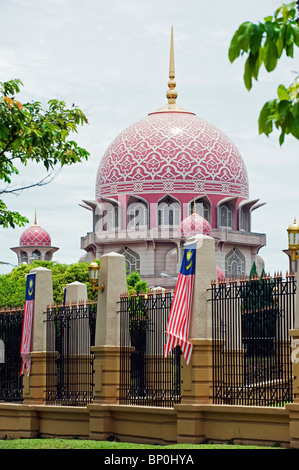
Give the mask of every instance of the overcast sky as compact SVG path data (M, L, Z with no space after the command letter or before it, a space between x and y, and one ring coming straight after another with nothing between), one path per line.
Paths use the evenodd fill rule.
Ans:
M287 248L287 227L299 213L298 167L299 163L298 141L290 136L280 148L277 133L268 138L258 135L258 115L263 104L276 96L277 86L281 83L290 84L299 68L297 52L295 59L284 58L274 73L261 72L259 80L250 92L246 90L243 81L244 58L231 65L228 59L228 50L231 38L240 24L248 20L256 22L272 14L280 4L279 0L252 0L248 3L237 0L109 0L0 0L1 14L0 50L0 82L19 77L25 85L19 98L22 102L37 100L45 104L51 98L63 99L70 107L73 102L87 114L89 124L81 128L74 139L91 153L88 162L63 168L50 185L24 192L18 196L9 195L4 199L10 209L19 211L31 221L25 228L1 229L0 242L0 260L16 264L17 258L10 248L18 245L21 233L34 222L34 213L36 208L39 225L48 231L52 239L52 245L61 248L54 255L55 260L66 263L77 262L84 253L80 248L80 237L92 230L91 213L80 206L82 199L95 199L95 177L100 160L111 141L124 129L165 104L168 78L170 31L174 27L175 65L178 96L177 104L189 110L223 130L233 141L240 151L248 170L250 198L259 198L265 205L253 213L251 230L267 234L267 247L261 249L259 254L264 258L267 272L288 270L288 257L281 251ZM46 176L42 166L28 165L14 181L15 185L32 183ZM13 267L0 265L0 274L9 272Z

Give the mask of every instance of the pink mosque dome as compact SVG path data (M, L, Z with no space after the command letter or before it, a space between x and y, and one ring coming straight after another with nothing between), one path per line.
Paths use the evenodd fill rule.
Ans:
M175 196L181 200L180 195L199 193L206 195L212 199L215 194L222 197L232 196L239 197L243 199L248 198L248 177L246 167L238 150L231 140L218 128L192 113L172 109L168 111L163 109L152 113L131 126L118 135L105 152L99 166L96 179L96 196L98 200L104 197L116 197L122 194L155 195L159 195L166 192Z
M224 273L222 269L218 266L216 267L217 269L217 280L218 284L220 282L225 282L226 280L225 274Z
M40 246L38 247L47 246L51 247L51 240L50 236L47 231L42 228L36 223L36 218L35 221L34 225L30 227L24 231L20 238L19 246L21 247L30 246Z
M96 176L95 191L96 198L101 204L106 200L118 203L125 208L133 197L149 204L158 204L166 198L175 200L184 210L181 221L190 213L190 204L196 194L196 204L200 203L198 199L203 199L211 210L210 220L212 228L216 228L215 211L218 205L229 198L236 209L243 200L249 200L249 184L247 170L239 151L232 141L218 128L201 118L177 105L176 100L177 96L174 67L173 37L172 36L170 59L168 89L166 95L168 102L165 106L151 113L126 129L117 136L108 147L100 162ZM189 208L186 213L185 204Z
M211 236L211 227L208 221L203 217L198 214L194 213L182 220L179 226L179 232L180 236L187 238L198 234L202 234L206 235Z

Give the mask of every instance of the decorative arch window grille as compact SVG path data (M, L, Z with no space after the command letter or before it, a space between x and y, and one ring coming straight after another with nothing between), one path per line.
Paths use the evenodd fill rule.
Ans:
M170 200L167 200L158 204L158 223L159 227L171 227L178 226L180 222L180 214L181 216L180 204L174 201Z
M246 217L244 208L241 208L239 212L239 230L245 231L246 229Z
M25 251L21 251L20 256L20 262L23 263L28 263L28 255Z
M51 252L49 251L48 250L45 254L44 258L46 261L50 261L51 259Z
M126 246L121 249L117 252L125 256L126 268L127 274L131 274L136 271L140 272L140 256L135 252L131 249Z
M132 229L139 230L139 229L147 227L147 208L144 203L139 202L135 202L129 205L127 213L128 217L128 229Z
M234 248L226 255L225 260L225 275L227 278L234 277L239 277L245 274L245 257L238 249Z
M232 210L230 205L226 203L224 203L219 207L218 214L218 221L219 227L233 228L232 227Z
M197 214L203 217L208 221L209 221L209 208L208 204L204 201L200 200L196 200L195 202L196 214ZM194 209L194 202L193 200L190 206L190 215L193 213Z
M109 204L105 204L105 208L103 222L104 220L103 226L103 230L105 231L114 230L118 228L119 228L119 209L117 205L112 204L108 203Z

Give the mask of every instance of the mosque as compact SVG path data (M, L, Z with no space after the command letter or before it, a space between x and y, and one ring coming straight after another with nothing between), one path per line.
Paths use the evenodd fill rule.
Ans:
M249 182L245 164L236 146L222 131L195 114L178 106L174 62L173 30L171 31L169 77L166 105L153 112L121 132L109 146L100 161L95 183L95 200L83 200L82 206L92 212L92 230L81 238L81 248L86 252L79 261L90 261L112 251L125 255L128 274L137 270L150 287L174 287L180 268L185 239L201 233L214 237L215 243L218 279L248 275L254 261L260 273L263 267L263 259L258 255L260 248L266 245L266 235L250 231L252 212L263 205L257 198L249 199ZM59 249L51 246L50 235L38 226L35 219L35 224L21 235L19 247L11 249L17 253L19 263L35 258L52 260L53 253Z
M166 105L143 118L120 133L106 150L99 165L95 183L95 200L83 200L82 206L92 212L92 230L81 238L81 248L87 252L80 260L89 261L111 251L125 255L128 273L137 270L150 287L172 285L180 269L183 247L186 239L198 233L209 235L215 239L218 276L239 277L248 274L254 261L261 272L263 261L257 252L267 243L265 234L251 232L251 218L253 211L263 205L258 199L249 199L249 182L245 164L236 146L222 131L195 114L178 106L174 62L173 30L171 33L169 77Z

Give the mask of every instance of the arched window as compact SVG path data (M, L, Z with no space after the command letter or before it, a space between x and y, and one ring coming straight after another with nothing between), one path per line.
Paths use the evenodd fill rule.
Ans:
M226 203L225 203L221 205L218 210L218 226L221 227L232 228L232 210L230 205Z
M105 203L105 209L103 212L103 230L106 231L118 229L119 225L119 210L118 206L110 203Z
M158 205L158 223L159 227L174 227L179 225L180 221L180 204L172 199L168 198L169 199L165 200Z
M127 213L128 217L128 229L132 229L139 230L142 228L146 228L147 226L147 209L144 203L139 202L135 202L129 205Z
M227 278L232 277L239 277L245 274L245 257L238 249L234 248L226 255L225 260L225 275Z
M239 230L245 231L246 229L246 219L245 212L244 208L241 208L239 212Z
M140 271L140 258L138 254L128 247L126 246L121 249L117 252L125 256L126 268L127 274L131 274L136 271Z
M199 199L195 201L196 214L197 214L203 217L208 221L209 221L209 207L207 203L207 202L204 201ZM190 206L190 215L193 213L194 209L194 202L193 200Z
M28 263L28 256L26 252L25 251L21 251L20 256L20 262L23 263Z
M35 260L41 260L42 256L41 258L41 253L40 251L36 249L36 251L35 249L32 253L32 258Z
M51 261L51 251L47 251L45 254L44 259L47 261Z

